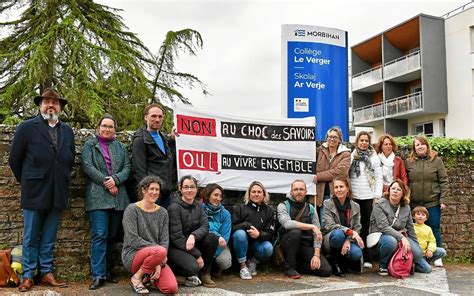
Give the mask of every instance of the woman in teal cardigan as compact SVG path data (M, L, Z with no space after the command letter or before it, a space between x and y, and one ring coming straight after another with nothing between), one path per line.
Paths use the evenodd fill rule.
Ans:
M116 121L111 115L106 114L100 120L97 126L97 135L84 143L81 158L82 168L88 180L85 190L86 208L92 226L91 265L93 281L88 289L94 290L103 286L106 280L110 282L117 282L116 276L111 272L113 263L110 259L110 251L120 226L124 209L129 205L129 199L124 184L130 174L130 162L126 148L124 144L115 139Z

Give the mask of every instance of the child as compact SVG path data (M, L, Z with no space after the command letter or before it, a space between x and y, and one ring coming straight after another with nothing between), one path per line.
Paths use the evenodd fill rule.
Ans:
M414 225L415 230L418 242L422 251L428 262L433 261L436 267L443 267L442 263L438 264L441 260L435 261L438 259L440 259L446 256L446 252L445 249L436 246L436 240L433 233L431 228L423 223L430 217L428 211L425 207L419 206L413 209L412 215L416 223Z

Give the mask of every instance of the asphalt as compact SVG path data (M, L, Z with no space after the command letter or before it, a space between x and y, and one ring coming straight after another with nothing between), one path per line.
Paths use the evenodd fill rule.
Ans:
M283 295L389 295L474 295L474 265L453 265L446 268L434 268L432 274L416 274L408 279L400 280L387 276L383 277L378 275L375 268L363 274L349 274L344 278L333 277L327 278L305 275L300 279L296 280L288 279L279 273L271 272L257 275L253 280L247 281L240 280L237 274L223 275L223 279L216 281L219 287L215 288L195 287L196 288L180 287L177 295L270 295L274 296ZM45 296L68 295L135 295L129 285L128 279L123 278L116 284L107 284L99 290L93 291L88 290L88 282L71 283L68 289L52 289L36 285L29 293L21 293L15 288L6 288L0 289L0 295ZM160 291L152 290L150 295L159 295Z

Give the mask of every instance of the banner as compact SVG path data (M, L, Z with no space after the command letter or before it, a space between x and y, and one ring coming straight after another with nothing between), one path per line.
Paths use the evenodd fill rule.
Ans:
M174 111L176 130L179 135L176 140L178 178L187 175L193 175L198 181L200 186L204 186L210 183L217 183L225 189L245 191L251 182L256 180L262 182L270 193L289 193L291 182L296 179L301 179L306 182L309 194L315 194L315 186L312 182L316 167L315 118L269 120L238 117L201 111L197 109L176 105Z
M318 140L325 140L326 131L333 126L338 126L342 128L344 140L348 141L348 65L347 32L337 29L303 25L282 25L282 103L284 115L290 118L301 118L315 115L317 125L316 132Z

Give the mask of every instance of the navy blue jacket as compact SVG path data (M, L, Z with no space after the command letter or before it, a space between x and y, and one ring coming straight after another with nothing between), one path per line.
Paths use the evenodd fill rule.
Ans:
M74 163L75 151L74 135L72 129L66 124L62 122L58 122L57 129L58 142L56 148L48 131L48 126L40 114L36 117L28 120L22 123L17 127L10 150L9 159L9 164L14 174L16 179L21 185L21 208L30 210L65 209L68 207L68 201L70 178L70 174Z

